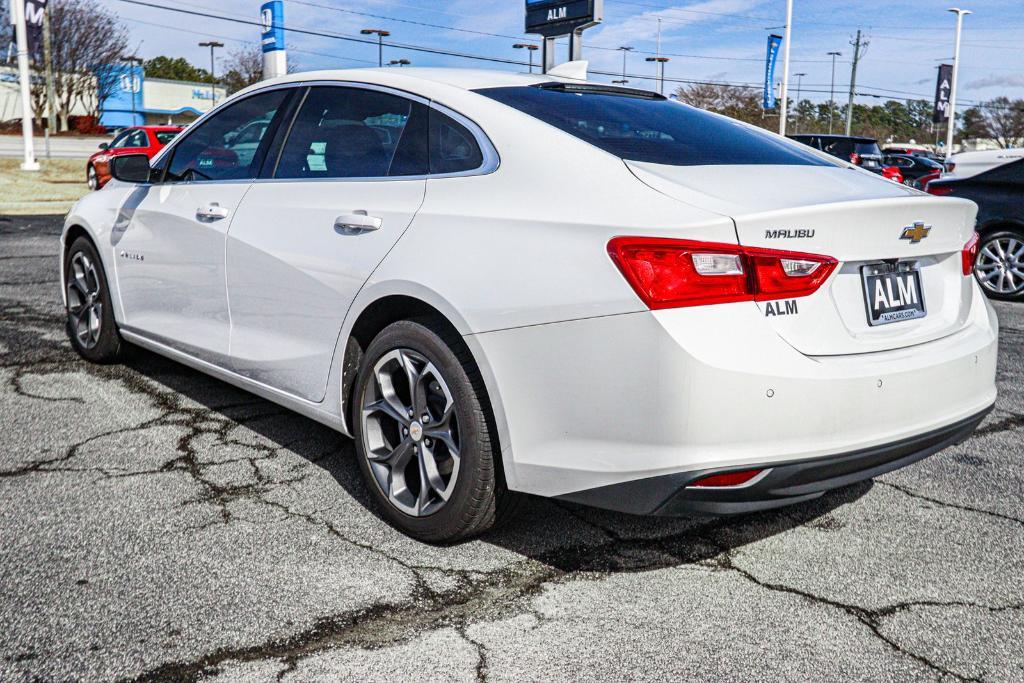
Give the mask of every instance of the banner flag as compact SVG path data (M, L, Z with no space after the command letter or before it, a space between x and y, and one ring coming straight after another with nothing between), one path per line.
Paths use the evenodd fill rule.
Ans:
M777 58L782 39L780 35L772 34L768 36L763 103L763 109L768 110L776 107L776 97L774 89L774 77Z
M948 121L949 117L949 101L952 84L952 65L948 64L939 65L933 114L933 122L938 124Z

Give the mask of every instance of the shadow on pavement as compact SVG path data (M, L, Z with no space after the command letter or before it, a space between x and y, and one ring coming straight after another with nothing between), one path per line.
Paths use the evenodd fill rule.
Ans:
M816 500L770 512L726 518L670 518L634 516L527 496L517 516L503 528L485 535L481 540L565 572L632 572L652 570L704 561L748 544L803 526L826 532L838 530L843 524L829 517L830 512L865 495L872 487L871 481L829 493ZM133 348L126 365L149 379L229 419L241 423L278 446L324 469L339 483L342 490L386 524L375 508L355 459L355 451L351 440L320 424L204 374L145 350ZM338 446L329 457L324 457L324 444L334 441Z

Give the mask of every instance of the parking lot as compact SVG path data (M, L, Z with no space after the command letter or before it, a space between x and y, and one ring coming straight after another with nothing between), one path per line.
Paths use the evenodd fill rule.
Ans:
M60 218L0 218L0 504L0 678L8 680L403 680L503 681L720 679L737 680L1022 680L1024 674L1024 307L1000 304L1001 348L998 406L971 440L911 467L785 511L724 520L637 518L532 498L515 524L482 539L452 547L431 547L411 541L386 525L371 510L350 442L323 426L144 351L135 351L125 366L92 367L74 355L63 333L57 258Z

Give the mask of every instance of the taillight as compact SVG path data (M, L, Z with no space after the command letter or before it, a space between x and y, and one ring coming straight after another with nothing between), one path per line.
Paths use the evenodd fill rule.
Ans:
M609 255L642 301L652 310L746 301L763 301L807 296L817 291L839 264L836 260L827 256L714 243L662 238L616 237L608 243Z
M947 196L953 194L953 187L948 185L936 185L930 182L925 190L929 193L938 196Z
M708 476L693 482L688 486L692 487L711 488L736 487L751 483L757 477L765 470L756 469L754 470L748 470L731 472Z
M970 276L973 272L974 266L979 252L980 236L976 231L964 247L962 253L962 270L964 276Z
M860 155L854 152L855 153L851 153L849 158L851 163L855 165L861 165L861 159Z

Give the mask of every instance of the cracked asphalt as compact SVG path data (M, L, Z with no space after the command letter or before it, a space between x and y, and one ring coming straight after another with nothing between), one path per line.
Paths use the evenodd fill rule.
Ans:
M372 513L349 440L303 417L139 349L122 366L96 367L79 360L63 336L57 257L60 218L0 218L0 611L0 680L283 681L356 680L519 681L718 679L739 680L1023 680L1024 664L1024 307L998 304L1002 333L998 407L972 439L914 466L785 511L726 520L649 520L531 498L515 524L479 540L444 549L412 542Z

